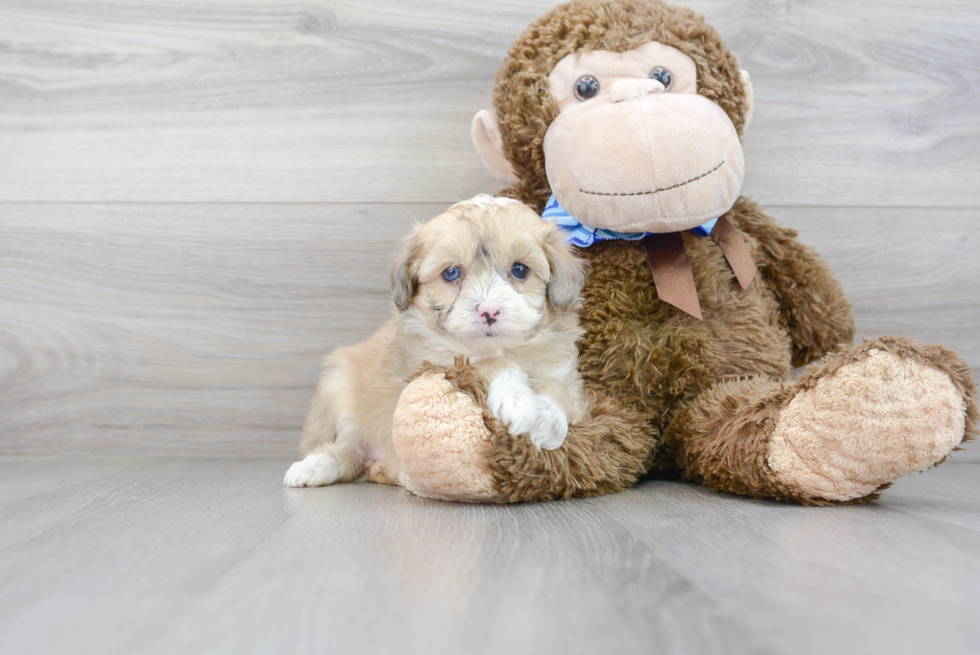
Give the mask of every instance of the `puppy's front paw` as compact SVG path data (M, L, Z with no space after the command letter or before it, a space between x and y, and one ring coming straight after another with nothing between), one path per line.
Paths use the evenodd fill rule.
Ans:
M516 436L528 432L534 424L537 418L537 400L534 393L527 384L526 377L521 373L508 371L498 376L490 385L487 400L487 406L496 418L506 425L510 434Z
M537 395L537 418L529 433L530 440L541 450L555 450L562 445L566 437L568 429L568 422L564 411L550 397L543 395Z
M288 470L284 479L284 486L291 487L311 487L328 485L333 483L340 477L342 470L341 464L333 456L325 454L312 454L306 456L303 460L293 463Z

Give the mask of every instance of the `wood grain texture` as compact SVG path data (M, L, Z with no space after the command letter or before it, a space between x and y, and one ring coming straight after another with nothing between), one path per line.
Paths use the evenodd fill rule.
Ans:
M553 5L553 0L459 0L436 3L372 0L284 3L271 1L129 2L74 3L61 0L7 0L0 7L0 201L452 202L498 186L483 170L469 143L468 128L473 112L488 105L492 77L510 43L528 22ZM744 191L768 205L980 206L980 54L980 6L970 0L826 0L816 3L799 0L693 0L689 5L706 14L753 77L758 109L745 141L748 174Z
M975 369L980 368L980 245L980 210L909 209L803 208L779 207L769 212L782 223L800 231L799 239L822 255L843 285L847 296L853 304L858 336L876 337L882 334L907 335L926 343L939 342L955 349Z
M444 210L442 205L105 204L0 204L0 452L10 454L109 452L233 456L288 456L296 450L297 437L323 356L334 347L363 340L382 324L389 310L388 257L413 220L424 220ZM774 208L769 212L794 228L829 261L854 303L859 335L902 334L954 347L975 369L980 367L980 241L976 237L979 214L974 210Z
M386 319L390 301L387 273L389 255L414 220L425 220L444 208L440 206L190 205L77 205L7 206L0 222L0 344L0 449L25 453L65 448L72 452L113 449L127 442L126 450L239 454L291 453L323 356L336 346L361 341Z
M489 508L424 500L387 485L354 484L318 489L285 489L279 486L287 461L39 458L0 458L0 631L5 655L50 652L110 654L147 653L531 653L866 654L973 653L980 631L975 609L980 598L980 504L977 500L979 464L954 464L898 482L880 501L867 506L817 509L746 500L679 483L647 482L621 494L594 499Z

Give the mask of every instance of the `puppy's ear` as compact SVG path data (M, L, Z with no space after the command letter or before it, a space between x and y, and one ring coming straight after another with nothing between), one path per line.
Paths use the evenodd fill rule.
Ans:
M392 290L392 299L399 311L405 311L411 303L418 285L418 279L413 267L418 248L417 233L420 225L416 224L411 233L403 241L399 250L391 264L390 273L390 279Z
M566 234L564 230L554 226L548 233L544 246L545 253L551 269L551 279L548 285L547 293L552 307L560 313L569 310L579 297L585 281L586 262L575 255L573 248L566 240Z

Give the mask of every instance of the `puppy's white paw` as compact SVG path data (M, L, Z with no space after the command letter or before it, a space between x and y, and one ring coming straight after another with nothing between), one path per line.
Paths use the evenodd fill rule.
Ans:
M487 406L496 418L506 425L510 434L516 436L528 432L534 424L537 418L537 397L527 384L527 377L516 368L504 372L497 376L491 383L488 391Z
M543 395L537 395L537 418L529 433L530 440L541 450L555 450L562 445L567 435L568 423L565 413L550 397Z
M341 463L333 456L326 454L312 454L306 456L303 460L293 463L288 470L284 479L284 486L291 487L308 487L323 486L331 484L339 478L343 469Z

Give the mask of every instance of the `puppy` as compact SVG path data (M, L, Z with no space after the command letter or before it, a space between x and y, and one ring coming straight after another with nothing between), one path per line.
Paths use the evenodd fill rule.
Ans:
M451 367L457 355L467 357L488 389L487 407L515 435L525 434L541 449L557 449L564 441L569 423L584 417L585 407L577 365L576 341L581 333L576 310L584 279L584 263L573 255L561 229L542 220L533 210L517 201L482 195L458 204L423 225L417 225L404 242L391 271L394 307L391 318L370 340L355 346L340 348L327 357L304 429L301 447L304 458L290 466L283 483L290 487L319 486L362 478L366 463L380 462L387 481L402 483L399 458L392 441L392 416L403 388L424 362Z

